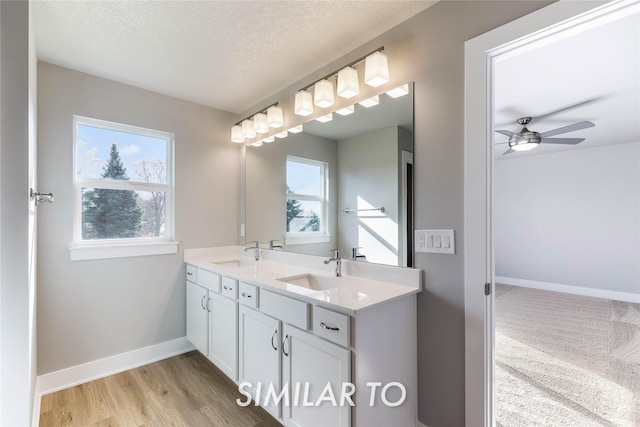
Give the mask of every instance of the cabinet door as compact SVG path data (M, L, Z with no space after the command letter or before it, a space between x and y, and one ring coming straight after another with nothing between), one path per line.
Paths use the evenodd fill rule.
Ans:
M210 292L209 339L209 358L213 363L233 380L237 381L238 318L238 303L220 295Z
M207 355L208 351L208 312L206 307L207 301L207 290L193 282L187 281L186 286L187 337L187 339L202 353Z
M251 393L261 406L276 418L280 418L280 405L274 405L274 399L270 398L268 404L264 404L270 389L277 395L282 390L280 381L281 375L280 340L281 332L280 321L241 304L239 308L239 383L248 382L251 386L244 389ZM260 387L259 395L255 394Z
M347 349L324 340L312 334L300 330L285 324L283 332L284 336L282 347L283 357L283 385L289 389L290 406L283 405L283 418L286 426L319 426L348 427L351 423L351 407L348 401L341 402L341 394L344 384L351 381L350 364L351 352ZM319 397L331 397L325 391L325 387L330 387L337 405L333 405L332 401L324 401L318 406L303 406L304 401L316 403ZM355 403L355 394L350 397ZM308 393L304 392L308 386Z

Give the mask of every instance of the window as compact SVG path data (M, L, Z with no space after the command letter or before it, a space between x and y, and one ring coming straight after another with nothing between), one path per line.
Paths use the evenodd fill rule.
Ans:
M177 243L173 241L173 134L83 117L74 116L74 244L71 249L71 259L76 260L170 253L177 253Z
M328 167L327 163L287 155L286 171L286 245L325 242L329 241L327 220L328 180Z

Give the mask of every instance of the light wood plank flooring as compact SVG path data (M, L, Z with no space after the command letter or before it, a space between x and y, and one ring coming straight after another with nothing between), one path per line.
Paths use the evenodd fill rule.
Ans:
M261 408L253 406L239 407L236 403L237 398L246 399L238 392L236 384L199 353L194 351L44 396L41 400L40 427L56 426L155 426L231 426L245 427L249 426L276 427L281 425Z

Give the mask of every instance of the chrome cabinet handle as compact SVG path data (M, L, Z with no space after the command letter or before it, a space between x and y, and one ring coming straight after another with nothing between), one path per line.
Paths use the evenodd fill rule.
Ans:
M211 298L208 298L206 304L206 308L207 312L211 312L209 304L211 300Z
M193 273L189 272L187 272L188 277L189 276L193 276Z
M272 348L276 351L278 350L275 344L274 345L274 340L276 337L278 330L277 332L277 328L274 332L273 337L272 335L271 342Z
M249 295L243 292L242 295L243 297L247 298L251 298L252 296L253 295Z
M283 341L282 350L283 354L287 357L289 356L289 354L286 350L285 352L285 340L290 347L290 337L287 333L287 335L285 335L285 339Z
M327 330L334 331L339 331L339 327L334 327L326 325L324 322L320 322L320 326L325 329Z
M201 306L203 310L206 310L205 303L205 301L206 295L204 295L201 300Z
M223 286L223 289L226 290L231 290L231 288L227 286Z

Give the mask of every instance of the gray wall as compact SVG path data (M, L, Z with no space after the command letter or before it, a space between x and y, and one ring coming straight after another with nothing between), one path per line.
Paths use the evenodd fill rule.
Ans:
M288 155L326 162L329 170L330 195L337 194L337 163L338 163L336 141L304 133L290 134L287 138L259 147L246 147L246 242L257 241L263 244L277 238L287 251L326 256L331 249L336 247L337 222L336 217L336 200L330 196L328 208L328 218L330 241L326 243L305 244L286 247L284 237L286 233L286 159Z
M494 211L496 276L636 294L640 293L639 247L640 225L640 142L574 150L502 160L495 162Z
M418 348L419 420L428 427L451 427L464 425L464 311L463 216L464 74L464 42L472 38L551 3L522 1L442 1L402 24L355 50L246 111L247 115L278 99L288 112L295 92L383 44L389 57L391 79L397 83L415 81L415 142L414 155L415 177L415 224L417 229L456 229L456 255L416 254L416 267L424 270L425 291L418 296ZM482 420L466 420L469 426L481 425Z
M210 108L40 62L38 72L38 180L41 187L56 194L56 202L40 210L38 221L38 373L42 374L185 336L185 301L182 248L237 244L240 146L228 143L228 131L236 116ZM176 240L180 241L179 254L128 258L70 262L69 247L72 242L72 130L72 118L74 114L175 133Z

